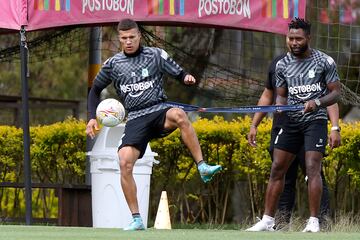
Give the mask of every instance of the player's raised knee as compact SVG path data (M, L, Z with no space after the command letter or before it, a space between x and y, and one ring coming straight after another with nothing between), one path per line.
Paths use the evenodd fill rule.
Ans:
M175 121L179 127L182 125L186 124L190 124L187 114L181 109L179 108L172 108L169 112L169 117Z

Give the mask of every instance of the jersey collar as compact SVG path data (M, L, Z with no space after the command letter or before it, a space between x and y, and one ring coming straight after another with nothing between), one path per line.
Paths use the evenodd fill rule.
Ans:
M127 54L124 50L124 55L128 57L135 57L139 55L143 49L144 48L140 45L137 51L133 53L129 54Z

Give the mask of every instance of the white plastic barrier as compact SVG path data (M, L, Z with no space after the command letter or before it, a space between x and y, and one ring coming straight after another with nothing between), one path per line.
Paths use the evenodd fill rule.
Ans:
M132 221L132 217L123 193L120 182L120 174L119 161L117 153L118 146L120 145L125 126L121 124L113 128L103 127L98 135L91 152L87 153L90 157L91 167L92 203L93 227L100 228L124 228ZM148 211L149 205L150 179L152 171L152 167L155 160L154 157L158 154L151 151L149 144L144 155L144 156L136 162L133 173L135 181L137 185L137 195L139 206L139 211L142 217L145 227L147 227Z

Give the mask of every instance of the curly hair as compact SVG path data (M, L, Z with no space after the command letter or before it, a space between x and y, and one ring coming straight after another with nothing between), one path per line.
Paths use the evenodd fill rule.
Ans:
M304 19L295 17L288 25L288 29L304 29L302 30L306 33L304 34L310 35L311 30L311 26L310 22L309 22Z

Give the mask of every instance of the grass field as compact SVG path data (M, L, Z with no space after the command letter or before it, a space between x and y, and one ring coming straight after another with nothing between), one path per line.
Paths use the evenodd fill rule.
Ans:
M289 232L267 232L253 233L237 230L229 230L185 229L161 230L149 229L145 231L129 232L117 229L80 228L76 227L31 226L6 225L0 225L0 239L3 240L62 240L117 240L172 240L231 240L238 240L242 239L251 240L261 239L270 240L304 240L308 239L327 240L356 240L360 239L360 232L347 232L311 233Z

